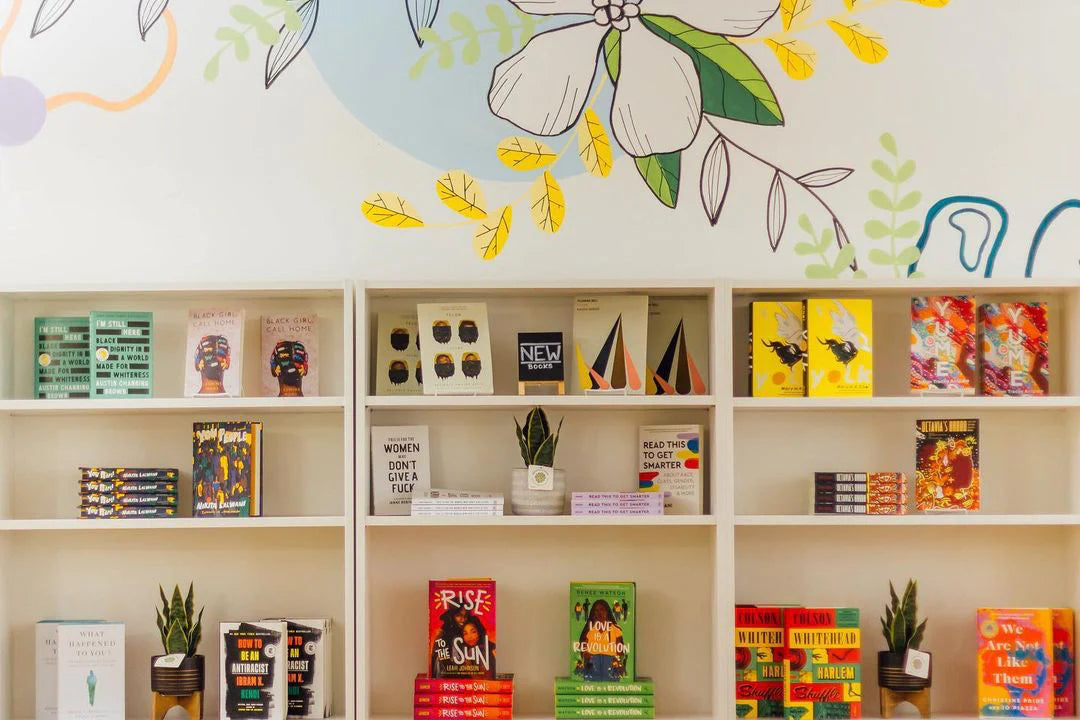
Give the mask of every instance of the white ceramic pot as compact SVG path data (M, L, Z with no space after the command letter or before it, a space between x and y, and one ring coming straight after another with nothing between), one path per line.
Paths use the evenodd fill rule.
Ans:
M514 515L560 515L565 514L566 497L566 485L565 472L559 468L554 470L553 490L529 490L528 485L528 472L526 468L512 470L511 501L511 508Z

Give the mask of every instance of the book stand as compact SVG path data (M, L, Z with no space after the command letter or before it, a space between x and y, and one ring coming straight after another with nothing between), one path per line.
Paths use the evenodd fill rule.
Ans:
M519 381L518 386L518 394L522 396L565 395L565 385L564 381Z
M922 718L930 718L930 688L913 691L898 691L880 687L880 698L881 716L886 719L891 718L896 707L903 702L908 702L916 708Z
M189 695L182 696L166 695L152 690L152 715L151 720L162 720L173 707L181 707L186 711L190 720L202 720L203 716L202 707L203 691L197 691Z

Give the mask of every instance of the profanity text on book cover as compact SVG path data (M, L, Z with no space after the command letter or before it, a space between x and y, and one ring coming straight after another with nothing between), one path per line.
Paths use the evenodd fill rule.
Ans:
M1053 717L1054 692L1052 629L1052 612L1048 609L1016 609L980 608L977 612L978 658L978 717Z
M1046 303L988 303L980 307L982 335L982 380L983 394L992 396L1013 395L1049 395L1048 342L1048 315Z
M429 580L429 626L428 641L429 669L431 678L481 678L494 679L496 672L496 594L495 581L490 579Z
M1054 702L1054 715L1060 717L1075 716L1075 671L1074 610L1067 608L1053 608L1052 613L1053 628L1052 630L1053 650Z
M860 718L862 695L861 672L861 640L858 608L791 608L785 610L784 687L784 717L790 720L803 720L807 718Z
M976 385L976 331L974 298L967 296L919 296L911 299L911 364L910 383L912 392L947 392L973 395Z
M262 486L261 478L262 452L262 422L257 422L193 423L193 517L245 516L261 516Z
M979 441L979 421L975 419L943 419L939 420L917 420L916 425L916 503L918 511L978 511L980 506Z
M750 337L750 396L758 397L804 396L806 391L807 334L806 325L806 307L804 301L751 302Z
M873 356L872 301L867 299L809 299L807 305L808 351L807 394L812 397L849 397L873 395Z
M636 587L634 582L575 582L570 584L569 603L569 667L570 677L587 681L633 681L635 677L636 639Z
M783 718L784 680L783 652L784 644L784 608L774 607L736 607L735 632L735 682L736 716L740 718Z
M287 626L285 622L273 621L220 623L220 717L224 720L284 720L287 715Z

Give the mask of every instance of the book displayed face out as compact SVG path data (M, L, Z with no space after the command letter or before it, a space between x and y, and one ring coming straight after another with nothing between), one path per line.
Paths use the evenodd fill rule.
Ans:
M430 678L481 678L494 679L496 675L496 599L494 580L476 580L433 580L429 582L429 624L428 641Z
M320 395L319 378L319 318L313 314L282 314L262 316L260 370L262 395L270 397L315 397Z
M493 385L491 346L486 303L425 303L417 307L424 394L493 394Z
M186 349L185 376L185 397L227 396L240 397L242 393L245 311L241 308L234 309L223 308L219 309L194 309L189 311Z
M377 328L375 374L375 391L377 395L423 395L423 374L416 312L380 312L377 317Z
M709 335L709 315L705 298L690 298L658 296L648 298L646 395L704 395L708 393L709 357L708 347Z
M224 622L220 624L220 719L225 720L242 720L246 718L262 720L286 720L288 709L288 675L287 622L261 621L257 622Z
M633 582L576 582L570 584L569 603L569 677L594 682L621 682L635 680L636 658L636 613L637 609L636 588Z
M641 395L645 393L645 384L648 313L648 297L644 295L620 296L602 296L575 297L573 321L573 337L576 371L575 393L610 392Z

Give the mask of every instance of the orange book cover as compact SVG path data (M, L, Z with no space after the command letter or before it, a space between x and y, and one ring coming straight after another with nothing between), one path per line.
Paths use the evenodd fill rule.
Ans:
M1053 661L1055 716L1062 717L1075 716L1075 653L1074 630L1074 613L1072 609L1055 607L1052 611L1053 619Z
M977 612L978 660L978 709L980 717L1053 717L1054 691L1052 627L1052 610L1043 608L1022 609L980 608Z

